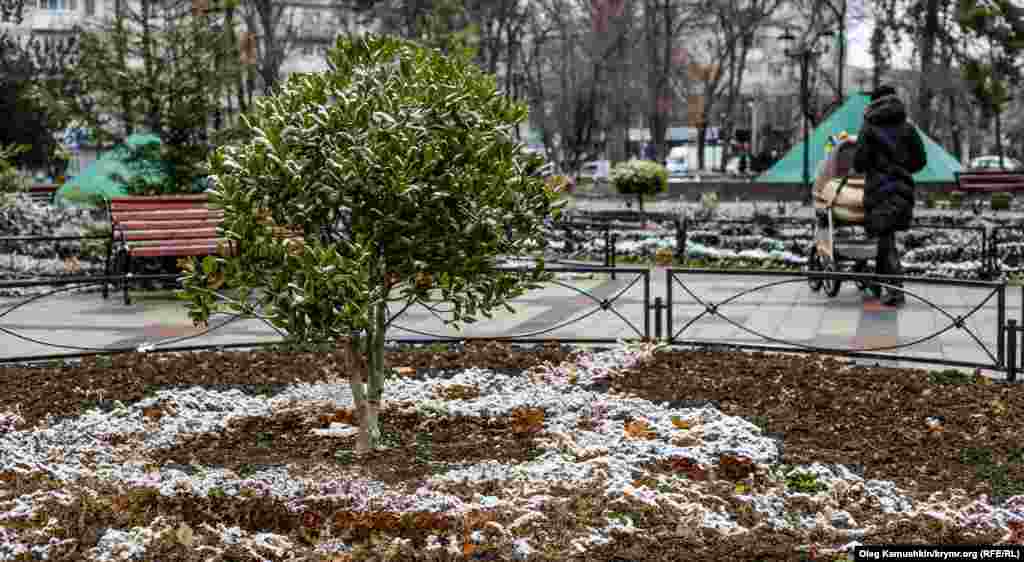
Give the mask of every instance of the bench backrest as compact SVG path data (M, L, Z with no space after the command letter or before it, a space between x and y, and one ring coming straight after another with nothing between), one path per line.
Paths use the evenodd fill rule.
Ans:
M29 186L28 191L31 199L36 200L41 200L52 201L56 192L60 186L56 184L37 184Z
M958 186L958 190L970 192L1011 192L1024 190L1024 173L1020 172L997 171L987 172L954 172Z
M110 210L113 235L116 240L125 241L211 239L220 237L220 227L223 217L223 210L210 208L207 195L188 195L186 196L155 196L115 197L110 200Z
M113 242L125 242L141 255L174 255L204 247L213 251L225 247L229 252L239 250L235 244L226 241L221 230L224 214L223 210L210 207L207 194L195 195L115 197L110 199L110 211ZM300 229L274 226L274 235L283 239L302 240Z

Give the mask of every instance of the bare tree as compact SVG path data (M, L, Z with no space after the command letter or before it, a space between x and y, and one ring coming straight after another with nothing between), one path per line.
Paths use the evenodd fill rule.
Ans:
M282 65L294 48L299 34L295 10L279 0L249 0L242 4L241 17L250 33L254 33L256 38L256 70L261 82L261 90L265 95L271 93L280 80L280 73ZM255 86L251 73L247 79L250 96Z
M661 161L667 156L666 134L678 96L677 91L685 91L687 77L685 70L690 57L682 42L682 34L693 25L695 17L686 4L678 0L645 0L643 11L643 28L645 55L642 67L646 78L646 97L644 111L652 142L656 151L656 160Z
M526 34L530 39L529 48L523 50L523 69L527 96L532 109L532 124L538 128L550 159L558 161L563 170L576 171L582 161L596 156L596 138L598 130L598 112L604 95L598 83L601 65L592 58L584 28L589 12L583 9L578 0L541 0L537 17L529 21Z

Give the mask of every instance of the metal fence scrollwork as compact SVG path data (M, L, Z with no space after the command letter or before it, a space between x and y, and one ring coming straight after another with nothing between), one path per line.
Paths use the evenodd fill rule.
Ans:
M875 359L947 364L953 366L1005 370L1006 324L1006 283L919 277L899 277L852 273L828 273L798 272L691 269L670 269L665 272L668 291L667 315L668 339L670 344L714 345L771 351L795 351L823 353ZM772 336L753 329L732 318L723 309L746 295L779 286L796 283L806 283L809 277L827 277L842 281L878 282L882 287L900 290L908 297L908 301L918 301L939 313L949 323L931 333L903 342L886 345L838 348L814 345ZM963 331L988 358L988 362L973 362L886 353L879 352L910 348L935 339L954 329ZM921 294L906 288L907 284L937 285L981 289L987 290L986 296L965 314L955 315ZM766 277L774 279L745 289L717 302L698 296L685 281L686 276L711 275L718 277ZM680 337L704 317L717 317L737 329L767 343L766 344L726 343ZM965 321L976 314L995 297L998 317L994 344L987 344ZM701 311L690 318L677 329L674 323L673 305L679 303L674 297L675 287L680 288ZM899 287L897 281L905 286Z

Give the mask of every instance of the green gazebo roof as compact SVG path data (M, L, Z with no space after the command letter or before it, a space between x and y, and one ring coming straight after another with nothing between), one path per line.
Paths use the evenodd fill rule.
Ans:
M859 131L863 118L863 113L870 100L869 96L861 93L849 96L842 106L835 111L823 122L811 132L809 139L809 159L811 180L813 181L818 165L826 156L825 147L828 138L843 131L851 135L856 135ZM927 154L927 166L920 172L914 175L915 181L921 183L955 183L954 172L962 170L959 162L939 145L918 129L925 146ZM788 153L754 181L776 183L801 183L803 179L803 142L793 147Z

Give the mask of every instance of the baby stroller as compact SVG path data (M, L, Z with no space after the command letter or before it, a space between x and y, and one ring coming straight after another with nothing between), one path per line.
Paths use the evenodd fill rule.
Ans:
M853 172L853 161L856 145L856 137L844 136L833 140L834 147L820 167L812 189L815 209L814 242L810 250L806 270L813 272L834 272L847 271L857 273L866 273L873 270L868 267L869 261L873 261L876 253L877 240L868 236L864 228L864 213L863 202L864 176ZM837 296L842 282L836 278L808 278L810 289L815 292L822 291L831 298ZM863 281L856 281L858 290L868 290L876 297L881 296L881 286Z

